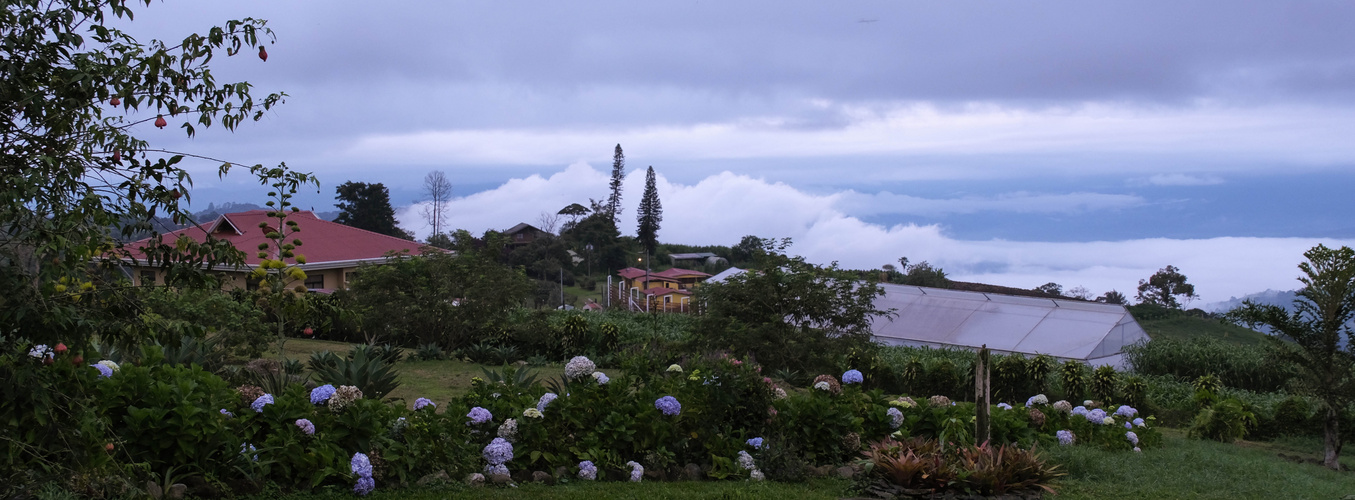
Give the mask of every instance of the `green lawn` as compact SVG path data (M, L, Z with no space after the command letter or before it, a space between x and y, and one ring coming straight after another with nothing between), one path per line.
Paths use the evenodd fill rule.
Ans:
M1148 320L1140 320L1139 323L1152 339L1169 339L1184 340L1201 337L1209 337L1225 341L1246 345L1257 345L1265 342L1266 335L1243 327L1225 324L1218 320L1181 316L1172 318Z

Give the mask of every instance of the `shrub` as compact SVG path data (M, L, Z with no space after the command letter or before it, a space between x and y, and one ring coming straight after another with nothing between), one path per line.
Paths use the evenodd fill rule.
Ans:
M1245 436L1249 427L1255 427L1257 421L1253 412L1247 410L1242 402L1234 398L1230 398L1212 406L1203 408L1196 416L1189 430L1189 436L1205 439L1209 439L1227 443L1231 443Z
M1118 400L1120 382L1119 375L1112 366L1105 365L1095 369L1093 373L1091 388L1095 399L1105 402L1110 402Z
M1081 400L1087 391L1086 374L1086 365L1077 361L1069 360L1062 365L1060 369L1060 378L1065 398L1071 401Z
M1279 361L1268 355L1267 347L1240 345L1206 337L1185 340L1163 339L1127 346L1124 351L1127 359L1134 372L1145 375L1169 375L1184 380L1192 380L1208 374L1215 374L1230 387L1258 392L1270 392L1282 389L1297 373L1291 363Z
M909 496L916 491L958 491L987 496L1026 492L1053 493L1052 482L1063 474L1058 465L1048 464L1036 454L1034 449L1003 445L963 446L954 453L947 453L933 440L922 438L915 438L901 442L889 439L870 444L865 456L872 465L871 474L859 483L861 488L877 496L889 498Z

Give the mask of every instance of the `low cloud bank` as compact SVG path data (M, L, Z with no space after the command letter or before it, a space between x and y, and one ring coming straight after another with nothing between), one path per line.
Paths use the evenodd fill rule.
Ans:
M905 224L886 226L864 222L858 216L881 213L971 213L977 211L1029 212L1108 210L1139 204L1142 200L1132 196L1091 193L1050 194L1016 193L994 197L934 200L883 193L872 195L848 191L825 194L808 193L787 185L723 171L690 185L670 183L660 174L657 184L664 214L660 237L663 242L733 245L746 235L794 239L790 251L820 264L835 261L850 268L876 268L905 256L913 262L926 261L944 268L953 279L1028 288L1053 281L1067 288L1080 285L1098 294L1114 289L1132 297L1138 281L1169 264L1179 267L1195 286L1203 304L1268 289L1295 289L1301 253L1318 243L1355 246L1355 240L1308 238L1275 238L1143 239L1120 241L1054 242L955 239L947 236L941 226ZM454 199L448 206L449 225L479 234L488 229L502 230L521 222L536 224L543 213L553 214L570 203L588 204L589 198L603 199L609 174L581 162L547 177L535 175L506 182L500 187ZM622 233L635 234L635 212L643 186L643 172L637 169L628 174L623 189ZM423 239L431 230L420 215L422 204L398 210L399 221Z

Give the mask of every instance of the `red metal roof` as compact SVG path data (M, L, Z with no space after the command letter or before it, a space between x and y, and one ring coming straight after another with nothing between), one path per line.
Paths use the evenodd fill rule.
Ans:
M388 252L407 250L410 255L419 255L425 246L420 243L368 231L321 219L309 211L300 211L289 215L288 220L296 220L301 231L294 235L304 243L293 251L298 255L305 255L308 266L331 262L381 258ZM245 264L256 266L260 261L257 248L260 243L273 243L265 235L265 231L258 226L261 221L275 226L278 219L267 217L267 209L225 214L211 224L202 224L203 228L214 231L213 237L227 241L246 254ZM162 235L163 241L170 244L182 234L200 242L205 241L206 231L197 227L190 227ZM136 255L140 255L139 250L149 242L148 238L126 245ZM294 237L289 234L288 242Z
M703 272L678 268L672 268L652 274L654 275L671 278L677 278L682 276L708 277L712 275Z

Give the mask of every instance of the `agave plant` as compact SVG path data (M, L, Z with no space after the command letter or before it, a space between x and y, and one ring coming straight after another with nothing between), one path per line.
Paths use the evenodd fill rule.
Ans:
M446 355L439 345L432 343L428 343L418 347L413 354L405 359L413 361L433 361L446 359Z
M342 359L332 355L317 360L315 355L312 356L311 368L319 381L337 386L349 385L357 387L367 398L382 399L400 385L398 374L393 365L381 357L373 354L373 350L355 347L350 353L348 359Z
M505 366L502 371L494 370L489 370L482 367L481 369L488 382L492 384L502 384L508 387L525 391L531 387L536 381L538 373L535 370L521 369L511 366Z
M161 349L163 356L163 363L173 365L180 365L187 366L196 364L211 372L217 372L224 364L226 354L225 350L221 349L219 340L211 337L207 337L200 340L190 335L185 335L176 343L167 345L156 343Z

